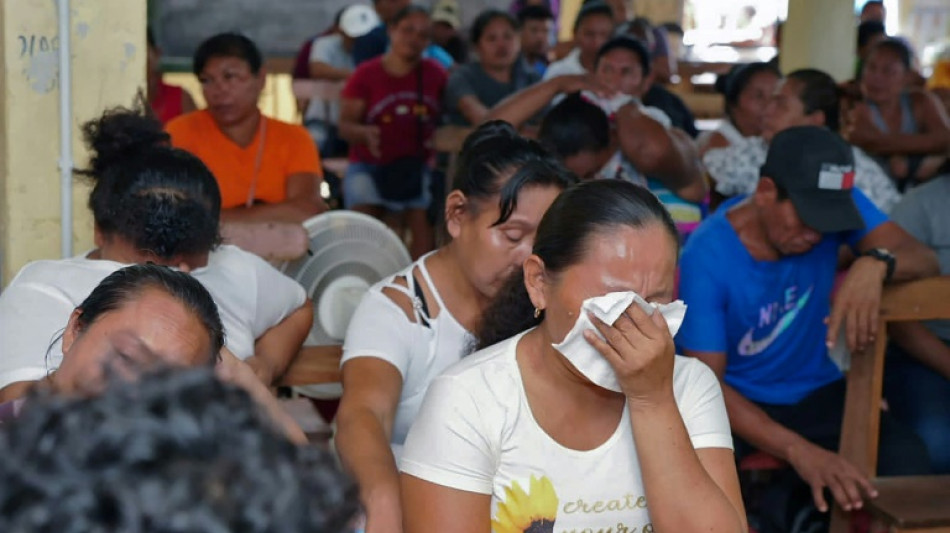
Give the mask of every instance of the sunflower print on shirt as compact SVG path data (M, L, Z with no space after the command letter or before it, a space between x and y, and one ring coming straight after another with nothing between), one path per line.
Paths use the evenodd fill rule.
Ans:
M491 522L493 533L552 533L557 513L559 501L550 479L543 475L540 479L532 475L529 484L529 492L525 492L516 480L511 487L505 487L505 501L499 503L497 508L496 515Z

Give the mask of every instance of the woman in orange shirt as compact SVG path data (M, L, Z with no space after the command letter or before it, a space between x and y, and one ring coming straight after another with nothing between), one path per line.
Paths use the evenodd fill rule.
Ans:
M200 45L194 56L194 72L199 78L208 108L173 119L167 126L173 145L193 153L207 165L217 180L222 196L221 221L268 221L301 222L325 210L326 206L319 193L322 174L319 154L307 131L303 127L265 117L256 106L265 83L265 75L260 51L250 39L237 33L223 33L210 38Z

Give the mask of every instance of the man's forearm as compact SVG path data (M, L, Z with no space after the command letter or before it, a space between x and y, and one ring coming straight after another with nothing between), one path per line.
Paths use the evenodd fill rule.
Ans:
M934 250L915 241L908 241L895 250L891 250L895 257L896 263L895 270L891 281L906 281L936 276L940 273L938 261Z
M721 382L728 414L733 431L740 437L756 448L783 460L789 461L789 452L796 446L807 443L804 438L773 420L760 408L727 384Z
M294 199L279 203L271 204L258 204L248 207L238 207L221 210L221 222L278 222L301 223L322 211L319 200Z
M920 322L894 322L888 325L888 333L898 346L918 361L950 380L950 347Z
M500 120L508 122L517 128L529 120L548 105L555 96L560 93L559 78L555 77L539 83L511 95L495 105L485 117L483 121Z
M903 134L895 133L893 134L882 134L866 143L865 147L868 151L883 155L901 155L914 154L925 155L929 154L946 155L950 152L950 135L943 133Z

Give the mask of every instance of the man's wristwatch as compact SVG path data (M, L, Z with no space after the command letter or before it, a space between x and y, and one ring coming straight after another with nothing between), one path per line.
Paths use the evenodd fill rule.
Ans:
M885 262L887 266L886 275L884 281L887 282L892 278L896 267L896 258L890 251L885 248L873 248L860 255L867 256Z

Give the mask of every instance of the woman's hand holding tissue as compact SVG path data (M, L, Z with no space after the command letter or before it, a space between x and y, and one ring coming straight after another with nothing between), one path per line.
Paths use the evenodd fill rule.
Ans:
M623 392L632 406L651 406L667 402L674 401L672 382L675 350L673 339L666 321L661 313L655 311L648 315L637 302L632 302L611 327L591 313L588 317L606 341L601 339L593 330L584 330L584 337L613 367Z

